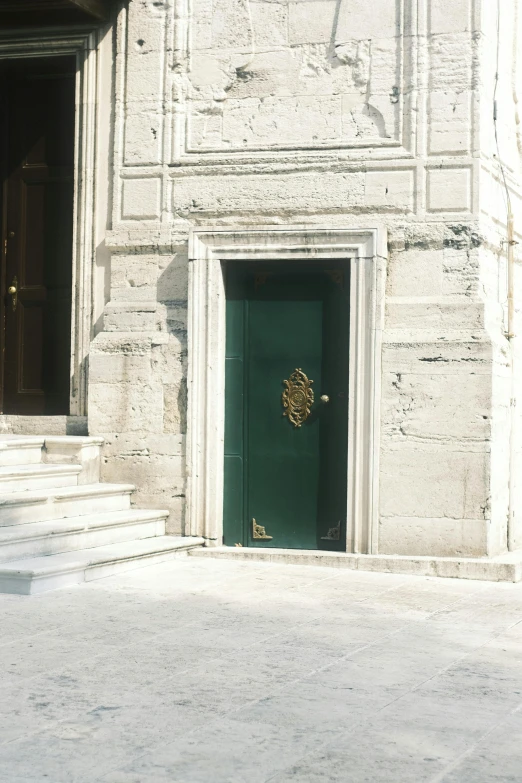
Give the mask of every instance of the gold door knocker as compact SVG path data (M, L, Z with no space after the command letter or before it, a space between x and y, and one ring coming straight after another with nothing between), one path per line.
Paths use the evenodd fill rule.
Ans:
M300 427L310 414L312 405L314 401L314 393L311 387L313 383L299 367L290 376L288 380L284 380L285 389L282 395L282 403L285 410L284 414L296 428Z
M263 540L265 541L272 540L273 537L266 534L265 526L258 525L256 521L253 517L252 522L253 533L252 533L253 539L258 540Z

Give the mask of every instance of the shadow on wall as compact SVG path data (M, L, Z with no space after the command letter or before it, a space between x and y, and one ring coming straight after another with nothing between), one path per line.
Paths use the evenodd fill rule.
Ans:
M165 349L169 355L165 357L169 377L165 378L165 408L166 416L165 425L168 430L178 429L181 434L186 433L187 419L187 323L188 279L188 259L185 248L174 256L161 256L159 260L159 273L157 283L157 304L164 309L165 328L170 338ZM176 395L176 402L169 398L169 395ZM172 376L172 364L176 369Z

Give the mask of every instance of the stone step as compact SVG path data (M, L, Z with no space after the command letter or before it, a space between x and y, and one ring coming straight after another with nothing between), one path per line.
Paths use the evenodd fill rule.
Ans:
M134 485L97 483L78 486L46 489L20 493L0 493L0 527L43 521L118 511L130 508L130 496L134 489Z
M59 488L77 485L79 473L82 469L82 465L72 464L55 465L51 464L27 464L0 467L0 494L35 490L50 488Z
M159 536L141 540L86 549L76 552L52 555L45 557L33 558L0 564L0 592L24 595L35 594L49 590L106 577L115 574L168 560L196 547L202 546L204 542L203 538L189 537Z
M522 550L515 551L489 558L445 557L430 556L386 555L367 555L342 552L269 548L220 546L191 551L191 555L247 561L257 561L344 569L410 575L492 581L518 582L522 581Z
M41 462L42 458L42 450L45 440L44 436L30 436L0 435L0 466L36 464Z
M39 557L146 538L164 535L167 511L128 509L100 514L37 522L0 528L0 563L26 558Z
M46 436L42 456L43 462L47 464L80 464L82 469L78 479L78 484L88 484L100 482L101 450L104 438L94 437L64 436Z

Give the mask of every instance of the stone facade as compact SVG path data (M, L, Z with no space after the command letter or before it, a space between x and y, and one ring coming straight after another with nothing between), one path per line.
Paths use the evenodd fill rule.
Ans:
M492 556L522 545L520 425L515 393L522 380L519 340L505 337L522 329L517 309L513 325L508 323L506 189L511 199L517 242L522 226L520 176L522 146L517 91L522 89L519 31L522 15L519 0L500 0L500 47L497 40L497 2L490 0L152 0L131 0L119 13L98 46L99 93L94 333L88 357L88 432L106 439L102 478L138 484L137 504L170 509L169 532L185 533L186 490L188 233L194 227L326 226L363 230L378 223L387 228L388 251L380 394L379 526L373 548L381 554ZM514 246L516 300L522 292L518 246Z

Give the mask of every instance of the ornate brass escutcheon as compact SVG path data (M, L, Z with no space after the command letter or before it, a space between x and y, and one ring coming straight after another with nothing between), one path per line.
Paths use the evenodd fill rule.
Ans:
M267 535L264 527L256 523L255 517L252 520L253 534L253 539L258 540L263 540L265 541L272 540L273 537Z
M290 376L288 380L284 380L285 389L282 395L282 403L285 410L284 414L295 427L300 427L310 414L312 405L314 401L314 393L311 387L313 383L299 367Z

